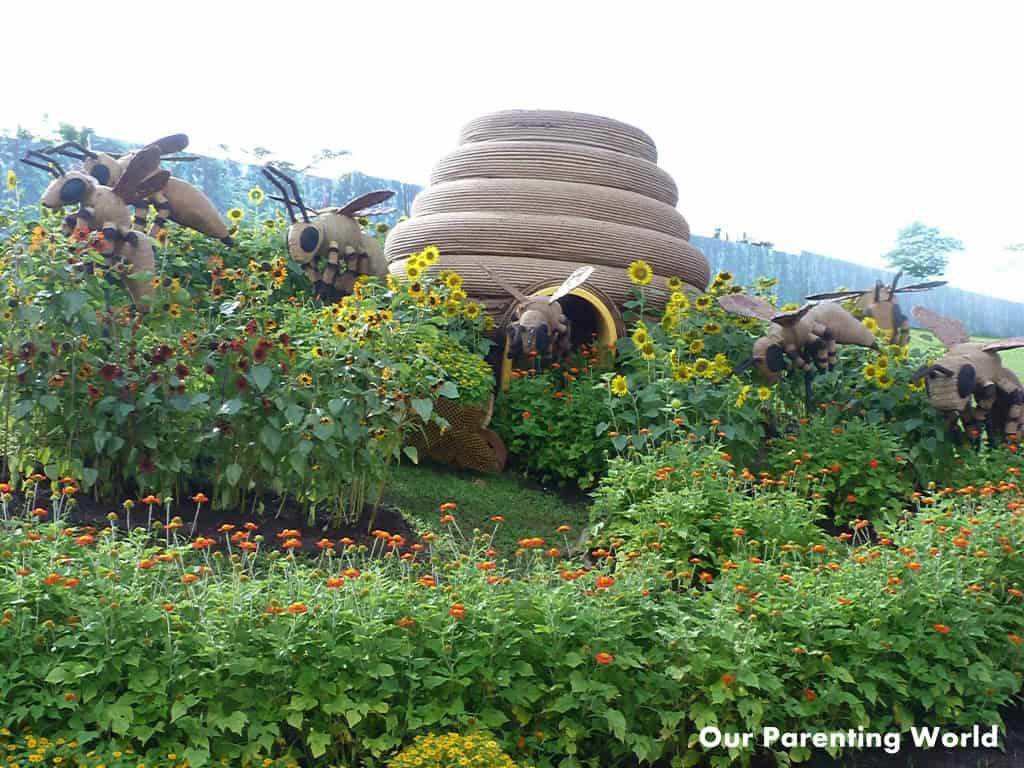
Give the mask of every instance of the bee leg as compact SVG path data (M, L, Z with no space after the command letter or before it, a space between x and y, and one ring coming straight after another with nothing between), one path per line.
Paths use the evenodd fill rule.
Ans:
M340 249L337 242L333 240L329 242L327 253L327 265L324 269L322 275L322 279L325 284L330 285L334 283L338 272L340 257Z
M133 218L133 228L139 231L144 231L148 220L148 202L140 201L133 204L134 211ZM154 234L151 230L150 234Z
M157 211L153 224L148 233L151 237L156 235L157 232L165 226L168 219L171 215L171 208L167 198L162 192L157 192L150 199Z

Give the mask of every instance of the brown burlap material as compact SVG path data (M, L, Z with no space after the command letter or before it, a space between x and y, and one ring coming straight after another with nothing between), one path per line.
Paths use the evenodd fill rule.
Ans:
M493 397L486 406L464 405L455 401L442 398L434 402L435 411L450 424L444 431L435 423L430 423L413 433L409 443L420 453L440 463L453 465L481 472L502 472L508 455L505 446L497 434L486 428L490 421L493 407Z

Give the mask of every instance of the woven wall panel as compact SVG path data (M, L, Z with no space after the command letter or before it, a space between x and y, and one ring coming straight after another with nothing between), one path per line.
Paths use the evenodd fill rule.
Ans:
M482 116L471 121L463 127L460 136L460 144L487 141L543 141L579 144L626 154L655 163L657 162L657 150L651 137L638 128L616 120L600 116L573 112L548 110L508 110Z
M419 194L413 204L411 212L414 218L442 213L477 211L577 216L601 221L624 223L653 230L684 240L689 240L690 228L684 217L673 207L648 197L615 188L568 182L558 182L530 179L498 179L474 178L447 182L429 187Z
M430 181L431 185L466 178L526 178L584 183L626 190L653 198L672 206L678 203L678 190L672 178L654 163L607 150L565 143L526 141L493 141L465 144L443 157L433 171Z

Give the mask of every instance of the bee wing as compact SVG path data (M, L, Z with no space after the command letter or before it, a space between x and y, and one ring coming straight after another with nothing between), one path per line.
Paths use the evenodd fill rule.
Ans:
M804 297L809 301L814 301L851 298L858 296L865 292L860 290L849 290L845 291L839 291L812 295Z
M171 175L170 171L164 170L160 171L148 177L135 188L135 197L138 199L143 199L160 191L166 186L167 182Z
M185 134L173 134L156 140L149 145L151 147L156 146L159 150L160 155L168 155L183 151L187 146L189 142L189 137Z
M914 284L895 289L895 293L914 292L918 292L930 290L947 284L948 281L943 280L941 281L931 281Z
M379 190L367 193L351 201L337 211L343 215L352 217L363 210L379 204L391 198L395 193L390 190Z
M523 304L528 303L529 299L521 292L503 279L481 262L478 262L478 266L485 272L501 287L511 295L519 302Z
M1017 336L998 340L985 345L982 349L987 352L999 352L1024 347L1024 336Z
M778 313L777 309L763 300L746 294L731 294L718 297L719 304L727 311L734 314L770 321Z
M795 324L807 314L815 305L808 303L798 309L792 311L777 313L770 320L782 326L789 326Z
M968 342L970 337L968 331L960 321L947 317L921 306L915 306L912 311L914 316L922 326L931 331L948 347Z
M574 271L558 288L550 298L548 303L553 303L560 298L568 294L575 288L584 283L596 269L592 266L583 266Z
M154 145L149 145L133 155L113 190L123 200L135 199L146 196L139 194L138 189L142 183L158 171L160 162L160 150ZM166 182L166 176L160 186L161 188Z

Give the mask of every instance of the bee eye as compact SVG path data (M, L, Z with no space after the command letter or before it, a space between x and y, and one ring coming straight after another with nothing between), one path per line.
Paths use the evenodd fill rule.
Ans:
M315 251L318 245L320 237L319 232L316 227L308 226L303 229L300 236L299 243L303 251L307 253L311 253Z
M62 203L81 202L85 194L86 186L84 180L77 178L72 178L65 183L60 191L60 199Z
M101 164L97 164L91 171L91 174L101 185L106 186L110 180L111 174L109 168Z

